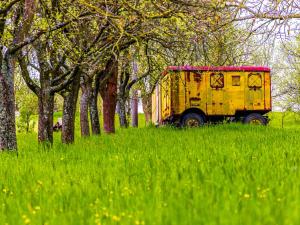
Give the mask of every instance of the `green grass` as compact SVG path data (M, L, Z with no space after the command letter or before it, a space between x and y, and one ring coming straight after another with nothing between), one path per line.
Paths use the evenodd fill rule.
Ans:
M271 120L270 122L270 126L272 127L292 129L299 129L300 127L300 114L298 113L294 113L290 112L283 114L279 112L272 112L274 113L269 113L269 116Z
M162 128L118 129L115 135L105 135L83 139L77 138L76 145L66 146L59 143L59 134L55 135L56 141L52 150L44 151L37 146L36 134L19 134L19 155L5 153L0 155L0 224L164 224L196 225L201 224L226 224L231 225L276 224L297 225L300 220L300 129L295 125L287 129L280 129L280 120L276 120L267 127L246 126L235 124L206 127L198 129L179 130L166 127Z

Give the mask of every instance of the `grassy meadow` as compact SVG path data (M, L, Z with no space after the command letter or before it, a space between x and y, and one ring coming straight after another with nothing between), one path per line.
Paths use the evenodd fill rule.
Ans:
M18 134L19 154L4 153L0 155L0 224L16 225L21 224L120 224L141 225L145 224L180 225L210 225L225 224L232 225L277 224L296 225L300 223L300 123L297 117L293 115L286 116L283 130L281 126L281 115L274 113L270 125L266 127L250 126L231 124L204 127L197 129L185 129L144 127L143 117L140 122L142 128L117 129L116 135L105 135L83 139L78 137L74 145L66 146L59 143L59 134L54 135L56 140L53 149L46 151L38 148L36 134Z

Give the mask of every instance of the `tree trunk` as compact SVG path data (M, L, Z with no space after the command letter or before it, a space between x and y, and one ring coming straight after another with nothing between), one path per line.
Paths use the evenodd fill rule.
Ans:
M142 97L142 103L143 109L145 116L146 123L147 125L151 123L152 111L152 98L151 94L147 94Z
M4 55L4 57L0 51L1 56L0 59L0 151L5 150L17 150L16 128L15 123L15 105L14 84L13 65L12 60L9 55Z
M97 102L98 102L98 93L99 89L96 83L96 86L93 91L91 95L89 108L90 110L90 116L92 132L93 135L100 135L100 125L99 114Z
M118 100L119 106L119 117L120 127L125 128L129 127L128 126L127 116L126 109L126 98L125 96L119 95L119 102Z
M52 145L53 141L53 121L54 101L54 95L50 93L50 88L45 88L47 89L41 89L41 92L38 97L39 116L38 127L38 139L39 143L45 144L48 145L48 144Z
M129 98L128 97L126 101L127 107L126 112L127 118L131 117L131 99Z
M61 140L62 138L62 143L69 144L73 143L74 142L75 124L75 118L78 95L80 83L80 77L78 73L71 84L71 91L65 94L64 95L63 113L62 124L62 133Z
M131 113L132 123L132 127L138 127L138 100L137 91L135 90L134 89L132 93L131 108Z
M104 131L107 133L115 133L115 114L117 99L117 88L118 70L118 66L117 61L113 60L110 60L107 64L106 68L107 76L109 77L105 82L105 84L102 84L100 89L100 93L103 101L103 115Z
M74 96L74 93L69 93L63 97L64 99L63 108L62 127L62 132L61 137L62 143L66 144L70 144L74 142L75 121L76 106L77 96Z
M82 92L80 102L80 120L81 132L81 136L85 137L90 135L89 118L88 119L89 112L88 107L89 109L89 105L91 94L91 85L90 83L86 83L81 85L81 90Z
M98 106L98 99L99 91L100 79L101 73L95 76L94 86L91 91L91 95L89 104L90 116L91 126L93 135L100 135L101 132L100 127L99 113Z
M133 89L132 94L131 107L131 111L132 127L138 127L138 97L137 90ZM135 61L133 61L133 73L132 80L137 79L137 74L138 70L137 65Z

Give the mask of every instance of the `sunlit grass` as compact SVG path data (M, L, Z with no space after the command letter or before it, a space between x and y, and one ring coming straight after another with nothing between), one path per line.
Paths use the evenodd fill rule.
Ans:
M116 135L105 135L81 139L78 131L76 145L65 146L59 143L59 134L54 135L56 140L52 150L45 151L38 148L36 134L19 134L19 155L11 154L0 154L0 224L163 224L244 224L300 224L300 148L299 128L280 129L276 124L267 127L245 126L237 124L203 127L205 128L181 130L167 127L161 128L117 129Z

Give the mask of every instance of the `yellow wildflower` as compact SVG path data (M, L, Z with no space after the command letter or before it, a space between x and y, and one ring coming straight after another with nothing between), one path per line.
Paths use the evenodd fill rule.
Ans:
M112 220L118 222L120 221L120 217L119 217L115 215L113 217L112 215Z
M250 194L246 193L245 192L244 197L245 199L249 199L250 198Z

